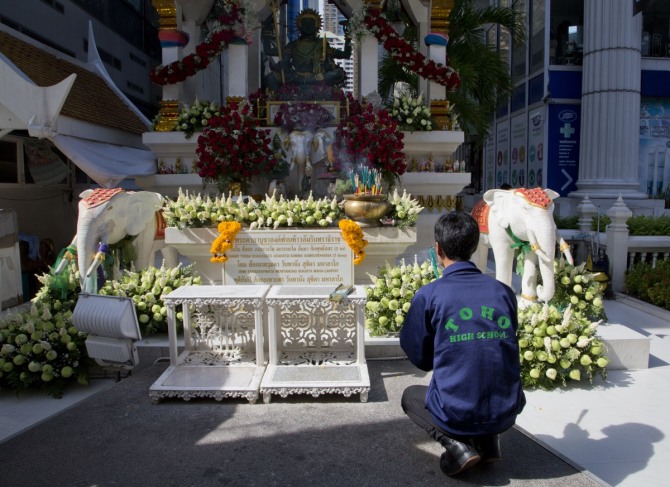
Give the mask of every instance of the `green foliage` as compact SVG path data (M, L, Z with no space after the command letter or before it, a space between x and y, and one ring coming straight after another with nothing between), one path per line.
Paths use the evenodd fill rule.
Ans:
M631 236L670 236L670 217L666 216L657 217L643 216L633 216L626 221Z
M606 215L601 215L598 217L597 215L592 218L591 230L595 232L606 232L606 228L611 222L611 218Z
M496 110L500 103L506 103L511 93L512 84L507 60L502 58L495 45L487 44L487 32L497 25L510 34L511 44L517 46L526 41L525 19L523 13L512 8L493 6L478 8L477 3L472 0L455 0L449 16L449 42L447 48L448 63L460 74L461 86L455 91L448 91L445 98L452 103L461 125L467 136L476 135L479 142L484 141L491 128Z
M580 216L573 216L561 217L555 214L553 217L557 228L559 229L563 229L578 230L579 228L578 221Z
M651 264L645 262L637 263L626 273L625 282L627 293L632 296L640 299L654 305L670 310L670 259L656 262L656 267L652 268Z

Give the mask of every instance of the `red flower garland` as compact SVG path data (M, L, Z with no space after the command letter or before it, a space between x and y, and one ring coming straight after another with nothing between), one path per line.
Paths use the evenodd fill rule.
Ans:
M199 137L196 152L198 159L194 161L194 166L198 173L206 182L219 182L223 180L234 181L239 181L270 172L276 166L278 162L273 153L269 136L269 130L258 129L256 120L252 117L253 107L248 103L244 103L239 106L229 104L221 108L221 115L210 118L207 126Z
M424 78L444 86L451 90L455 90L460 84L460 78L457 72L452 68L428 59L422 54L416 51L406 40L399 36L393 28L381 14L380 9L370 9L366 14L364 20L366 26L396 61L403 65L409 70L415 72Z
M218 19L220 30L215 31L203 42L197 46L195 52L183 58L168 65L161 65L154 68L150 74L151 81L160 86L181 82L207 67L234 39L239 37L240 26L243 22L243 12L237 3L229 3L226 10Z

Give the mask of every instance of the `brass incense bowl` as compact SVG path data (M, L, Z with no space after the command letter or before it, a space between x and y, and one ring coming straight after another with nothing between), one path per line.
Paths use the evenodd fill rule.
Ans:
M381 225L381 219L387 214L390 209L390 205L387 200L385 195L361 195L352 194L348 195L344 195L344 200L343 209L346 216L355 221L361 226L377 226Z

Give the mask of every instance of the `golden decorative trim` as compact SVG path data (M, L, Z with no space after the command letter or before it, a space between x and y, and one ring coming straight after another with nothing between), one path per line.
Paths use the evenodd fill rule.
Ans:
M539 244L535 243L532 243L530 247L532 252L534 252L541 249L541 246Z
M164 132L173 131L177 124L179 113L179 104L177 100L161 100L160 102L161 108L159 113L160 117L159 121L156 127L156 132Z
M177 20L176 16L177 12L176 6L173 0L152 0L152 4L159 16L159 26L161 30L177 30Z
M559 249L562 253L563 252L568 249L570 248L570 244L564 241L560 244Z
M521 293L520 296L524 299L530 301L535 302L539 299L538 298L537 296L530 296L523 293Z
M448 35L449 31L449 14L453 8L454 0L433 0L431 5L430 24L431 32L437 32Z
M444 210L449 211L458 210L462 210L463 206L462 197L449 195L445 196L441 195L416 195L415 197L419 205L423 207L428 211L431 212L435 210L440 212Z
M381 0L364 0L364 4L365 2L368 6L376 8L380 8L381 2Z
M432 116L437 126L437 130L452 130L450 113L451 111L450 102L446 100L430 100L430 108Z

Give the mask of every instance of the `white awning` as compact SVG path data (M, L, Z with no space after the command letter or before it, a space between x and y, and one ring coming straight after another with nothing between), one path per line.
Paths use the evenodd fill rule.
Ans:
M156 173L156 166L154 155L151 151L110 144L59 134L48 137L56 146L82 170L97 183L106 188L114 187L122 180L129 177L152 175Z

